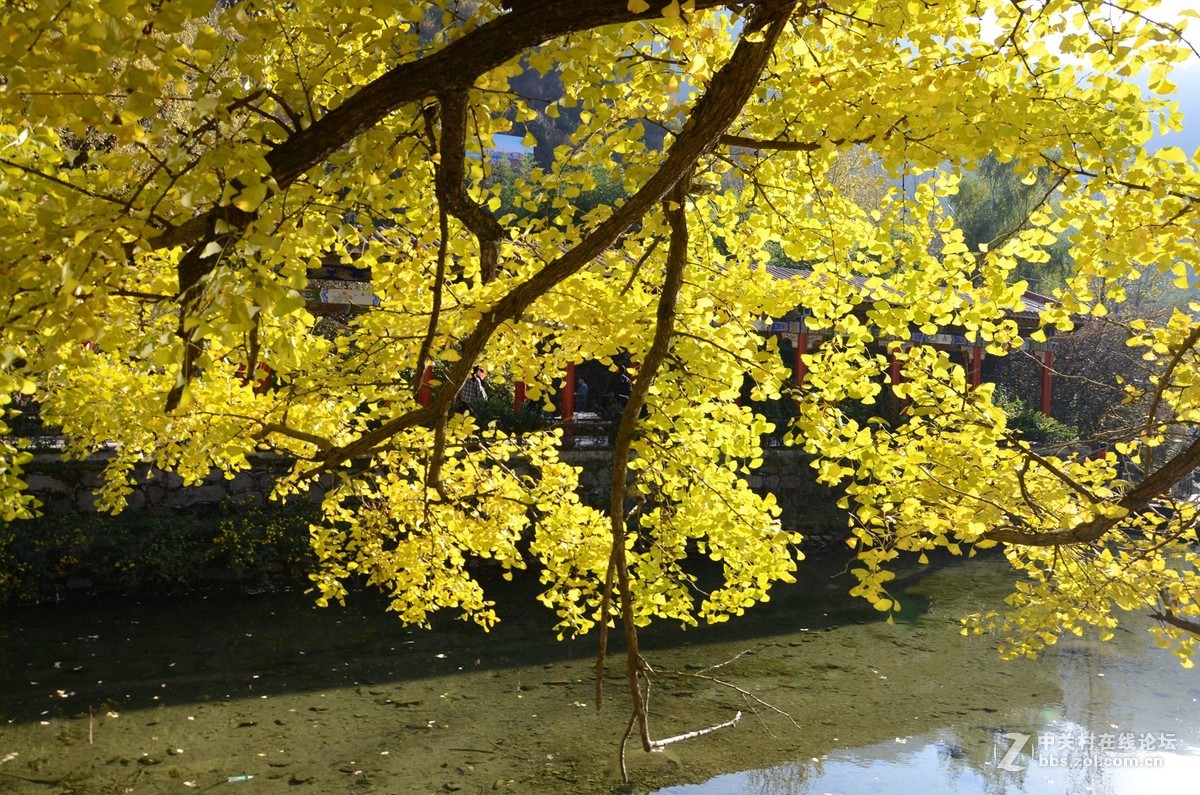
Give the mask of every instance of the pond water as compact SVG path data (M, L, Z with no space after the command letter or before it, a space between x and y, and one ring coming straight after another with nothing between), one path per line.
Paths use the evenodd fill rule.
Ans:
M223 595L65 603L8 611L0 620L0 792L61 793L314 792L446 793L606 793L620 783L616 747L629 719L619 649L609 663L604 709L594 709L594 637L556 643L529 583L496 583L503 623L489 634L458 621L440 621L433 631L406 628L384 613L379 599L359 595L346 607L315 608L306 594ZM1183 669L1141 631L1120 631L1111 643L1064 642L1037 661L1001 662L987 639L959 636L958 616L998 604L1012 576L1000 561L975 561L922 567L901 577L904 608L895 626L845 595L851 584L839 559L806 560L797 583L739 621L698 631L660 627L644 636L647 657L657 670L711 676L736 685L795 721L708 679L663 675L650 696L653 735L671 737L744 714L737 726L648 755L631 746L628 760L637 793L692 795L724 793L1124 793L1193 791L1200 776L1200 675Z

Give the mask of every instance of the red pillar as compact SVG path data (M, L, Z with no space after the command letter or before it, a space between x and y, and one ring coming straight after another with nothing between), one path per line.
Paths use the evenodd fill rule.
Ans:
M432 365L427 365L422 376L422 381L418 391L418 403L423 406L428 406L432 404L432 385L433 369Z
M260 361L256 366L254 393L261 394L266 392L270 385L272 374L272 367Z
M890 382L893 387L899 384L901 376L900 371L900 363L894 350L889 354L890 360Z
M514 387L514 411L520 411L526 401L526 386L525 382L520 380L515 382Z
M1052 351L1048 349L1043 354L1042 370L1041 375L1041 412L1047 417L1051 417L1052 403Z
M805 363L803 361L802 356L807 352L808 346L808 334L805 330L798 333L795 357L794 379L797 387L801 386L807 372Z
M563 421L569 421L573 420L574 414L574 396L576 376L575 375L575 364L572 362L567 364L563 389L561 395L561 414Z
M981 380L982 346L978 345L971 346L971 363L970 372L971 384L972 388L980 386Z

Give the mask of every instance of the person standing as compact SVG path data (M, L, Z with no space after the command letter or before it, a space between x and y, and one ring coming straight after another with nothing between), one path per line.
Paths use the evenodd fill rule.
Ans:
M461 408L468 409L474 404L480 401L486 400L488 396L484 387L484 381L486 377L486 369L476 364L471 375L460 390L457 397L457 403Z
M617 374L615 384L613 391L615 402L623 409L632 395L632 381L626 369L622 367Z
M584 379L581 377L577 379L574 396L575 403L574 407L576 412L587 412L587 402L589 391L589 387Z

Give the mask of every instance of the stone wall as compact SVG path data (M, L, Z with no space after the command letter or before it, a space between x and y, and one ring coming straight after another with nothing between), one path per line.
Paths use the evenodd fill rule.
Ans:
M139 469L134 491L128 498L129 509L157 508L204 513L218 510L225 506L263 505L269 497L275 480L287 467L282 460L263 457L254 461L255 467L228 478L220 473L212 473L199 485L185 487L181 478L173 473L166 473L149 466ZM56 454L40 454L27 467L25 479L31 492L43 503L41 510L46 514L59 515L76 511L88 512L96 510L97 496L102 484L102 472L110 456L101 453L82 461L64 461Z
M748 478L755 491L774 493L782 511L783 527L803 531L813 543L833 543L845 537L845 516L836 506L837 494L815 482L807 455L791 449L766 449L763 466ZM148 468L138 473L138 483L128 501L131 509L156 508L204 513L213 512L240 505L262 505L268 500L274 481L287 467L282 460L264 457L254 461L254 468L229 478L214 472L200 486L184 487L179 476ZM65 462L56 455L38 455L28 469L26 480L32 492L42 501L45 514L58 515L75 511L94 511L106 456L98 455L81 462ZM564 450L562 459L581 468L581 498L588 504L606 508L609 497L610 450Z
M845 512L835 506L840 494L815 482L815 472L809 465L811 458L799 451L790 449L769 448L764 451L762 467L748 477L749 484L758 493L773 493L782 511L781 522L786 529L802 531L809 541L819 545L840 542L847 537ZM581 498L586 504L607 508L610 492L609 483L610 451L604 450L563 451L563 460L580 467Z

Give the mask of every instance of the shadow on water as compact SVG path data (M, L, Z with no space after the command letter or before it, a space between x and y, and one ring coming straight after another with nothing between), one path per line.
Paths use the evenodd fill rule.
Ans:
M404 627L370 594L355 594L348 607L315 608L310 594L198 595L153 600L47 605L0 615L0 784L22 792L175 792L239 784L247 794L286 784L316 792L470 792L573 793L612 792L617 785L616 746L628 719L620 648L612 649L604 710L594 709L594 637L555 642L552 618L534 599L538 584L528 577L488 583L503 621L489 634L461 621L439 618L432 631ZM853 582L840 558L805 560L794 585L775 588L770 602L727 624L690 630L658 625L643 635L647 656L657 669L701 673L732 682L763 702L706 679L665 677L651 693L651 716L656 737L671 736L745 714L740 726L650 755L631 750L630 769L642 791L759 767L760 773L704 792L799 792L820 779L809 763L867 749L870 759L884 758L906 738L926 738L936 760L993 772L997 738L1014 729L1028 732L1066 712L1076 696L1066 682L1082 677L1089 720L1133 724L1145 710L1112 707L1122 698L1094 666L1117 664L1087 649L1042 661L1001 664L987 641L958 636L958 616L998 604L1012 578L999 562L945 562L904 572L895 584L905 603L896 623L846 595ZM1119 653L1119 665L1157 677L1165 698L1182 696L1178 683L1161 677L1139 640ZM761 702L790 713L795 725ZM1177 730L1194 737L1195 721Z
M118 705L126 709L155 708L165 701L181 703L281 695L285 693L470 674L481 670L595 659L596 633L573 640L555 641L554 618L535 599L539 588L535 574L524 572L510 581L482 574L486 591L496 600L501 622L489 632L449 615L435 616L431 630L403 626L386 608L386 600L366 590L351 594L346 606L316 607L312 595L295 592L253 594L220 592L131 599L60 602L9 611L0 618L0 717L7 721L35 721L46 717L47 692L73 692L72 701L54 702L52 712L61 713L80 703ZM863 603L846 597L850 582L841 559L829 557L804 562L796 584L775 586L773 600L728 623L688 629L662 623L642 631L646 651L697 648L696 659L706 665L719 662L698 650L705 645L750 642L785 633L830 630L839 626L882 621L884 617ZM624 653L620 631L610 634L610 654Z

